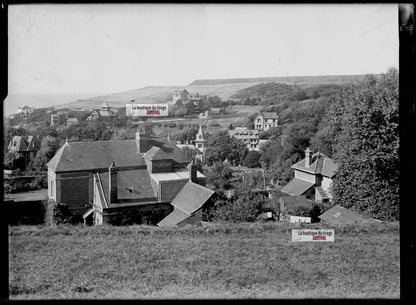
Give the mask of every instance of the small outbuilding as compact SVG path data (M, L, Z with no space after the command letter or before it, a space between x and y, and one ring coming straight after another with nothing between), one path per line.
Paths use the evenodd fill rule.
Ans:
M324 213L318 217L323 221L329 224L334 225L348 225L352 224L354 225L359 224L372 223L381 222L381 221L371 218L367 216L356 213L348 209L338 205L331 208Z
M181 190L172 201L173 211L157 224L159 227L168 226L180 226L188 224L196 224L201 223L203 209L209 205L209 199L214 195L214 191L190 181Z

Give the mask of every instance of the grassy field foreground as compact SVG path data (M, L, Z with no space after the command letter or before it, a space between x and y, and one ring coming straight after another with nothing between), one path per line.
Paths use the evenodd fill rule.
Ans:
M394 223L371 226L350 227L341 229L335 228L335 242L305 243L292 243L290 230L298 225L275 223L257 223L253 224L218 224L200 227L162 228L143 226L118 227L104 226L93 227L69 226L50 228L22 226L9 228L9 295L11 299L67 298L295 298L399 298L399 225ZM308 228L321 225L302 226Z

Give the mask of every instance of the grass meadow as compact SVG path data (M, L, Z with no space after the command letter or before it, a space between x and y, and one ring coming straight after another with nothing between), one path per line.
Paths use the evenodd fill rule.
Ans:
M291 229L300 227L294 224L270 223L246 223L242 224L211 224L197 227L161 228L146 226L130 226L124 227L102 226L91 227L73 226L42 227L28 226L9 227L9 299L137 299L192 299L211 298L215 299L248 298L400 298L399 283L399 227L397 223L379 224L367 226L335 228L335 242L312 242L292 243L291 238ZM302 225L305 228L332 228L320 225Z

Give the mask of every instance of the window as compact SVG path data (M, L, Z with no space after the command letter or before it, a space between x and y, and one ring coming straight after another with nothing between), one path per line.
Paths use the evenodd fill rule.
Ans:
M50 195L53 199L54 195L54 182L52 179L50 182Z

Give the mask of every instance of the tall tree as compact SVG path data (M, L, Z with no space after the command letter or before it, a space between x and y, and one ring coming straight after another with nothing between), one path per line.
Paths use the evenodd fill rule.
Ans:
M216 162L223 162L226 158L233 164L242 164L243 160L248 152L246 145L242 141L235 138L230 137L227 131L220 131L213 135L208 138L206 146L206 159L208 163L212 164Z
M399 131L398 127L399 117L398 73L396 69L391 69L378 79L372 76L367 78L364 82L344 90L331 109L330 135L335 141L333 157L339 166L333 184L332 190L335 202L346 207L383 220L392 220L399 219Z
M55 138L50 136L47 136L42 139L40 146L40 148L37 153L35 157L30 163L28 167L30 170L37 171L46 171L47 169L47 164L52 158L55 154L59 147L59 143L58 139Z

